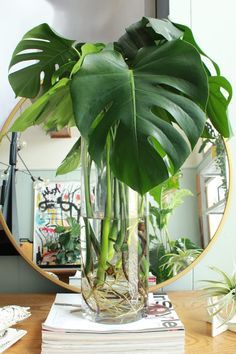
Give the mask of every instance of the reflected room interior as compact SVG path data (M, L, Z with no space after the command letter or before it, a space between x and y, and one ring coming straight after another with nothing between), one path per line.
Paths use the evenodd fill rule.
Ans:
M79 166L72 172L60 175L58 168L80 136L76 127L68 129L46 135L42 128L35 126L22 133L9 133L4 136L1 143L0 159L1 181L1 208L3 215L14 238L24 255L35 264L53 277L73 286L80 288L81 275L80 270L80 203L81 183ZM216 233L224 215L229 187L229 164L225 142L211 130L212 138L201 139L196 147L179 172L173 177L152 191L148 197L148 229L150 248L149 259L152 282L159 284L174 277L190 265L206 248ZM21 106L19 113L31 103L25 101ZM17 116L12 117L11 125ZM12 213L12 220L7 219ZM90 190L92 196L95 190Z

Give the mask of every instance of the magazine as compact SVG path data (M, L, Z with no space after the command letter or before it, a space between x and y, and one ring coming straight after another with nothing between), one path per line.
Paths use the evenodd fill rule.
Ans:
M57 294L55 301L46 320L42 326L43 330L47 330L61 332L67 332L71 333L75 332L86 333L108 333L131 332L144 332L155 331L178 330L184 331L184 327L178 316L174 310L172 305L167 295L165 294L154 294L150 293L148 301L148 306L145 317L137 321L123 324L114 324L114 325L92 322L83 317L81 309L81 305L82 299L80 294Z
M173 307L169 297L165 294L153 294L149 294L148 305L143 318L134 322L122 324L103 324L90 321L83 317L82 312L82 299L80 294L58 294L46 320L42 325L42 354L66 354L70 353L83 354L107 354L146 353L171 354L184 354L184 327Z

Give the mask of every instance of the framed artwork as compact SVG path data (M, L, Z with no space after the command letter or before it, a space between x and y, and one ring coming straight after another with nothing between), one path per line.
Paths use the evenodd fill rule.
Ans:
M34 190L34 219L33 242L33 261L43 268L63 268L80 266L80 228L79 224L80 210L80 182L70 181L52 181Z

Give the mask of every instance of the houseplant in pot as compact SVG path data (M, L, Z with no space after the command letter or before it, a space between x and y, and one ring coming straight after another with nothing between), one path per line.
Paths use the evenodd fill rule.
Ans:
M34 102L17 120L10 130L21 131L34 124L41 124L46 131L61 129L65 126L76 125L81 133L81 137L66 157L59 169L59 173L65 173L77 167L81 154L83 195L81 235L81 251L83 267L82 292L87 314L91 319L106 322L126 322L140 318L145 307L147 296L148 259L148 245L145 212L145 193L161 183L177 172L204 131L207 117L220 134L229 136L229 127L226 110L231 97L231 86L220 74L218 66L214 63L216 71L213 77L201 58L205 55L196 44L190 30L186 27L172 24L169 20L144 19L130 26L118 41L110 44L92 43L80 43L60 37L46 24L40 25L27 33L15 49L10 65L11 70L9 80L17 96L36 98ZM23 62L25 66L13 72L15 65ZM221 107L219 116L213 109L217 106ZM228 92L225 96L221 91L222 87Z
M211 266L210 269L220 275L220 279L214 280L201 280L207 284L207 287L203 288L203 295L207 297L208 303L207 309L209 314L212 318L212 335L214 336L226 330L227 328L235 332L236 330L236 274L235 269L231 276L225 272L217 267Z

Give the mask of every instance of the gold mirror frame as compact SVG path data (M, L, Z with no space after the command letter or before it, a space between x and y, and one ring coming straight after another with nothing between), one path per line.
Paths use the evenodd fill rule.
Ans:
M182 271L170 279L149 288L149 291L152 292L164 287L174 282L182 277L195 267L207 253L216 241L222 229L228 213L231 202L232 194L232 160L227 141L224 141L227 158L228 162L229 170L229 189L223 216L214 235L211 240L207 246L199 256L187 267ZM0 222L8 238L17 251L29 265L43 276L57 285L62 287L69 291L76 292L81 292L81 289L72 285L67 284L60 280L53 277L37 265L24 254L20 247L15 240L6 223L1 210L0 211ZM0 132L0 145L4 136L8 131L10 125L16 114L21 108L23 104L28 100L23 97L16 105L6 120Z

